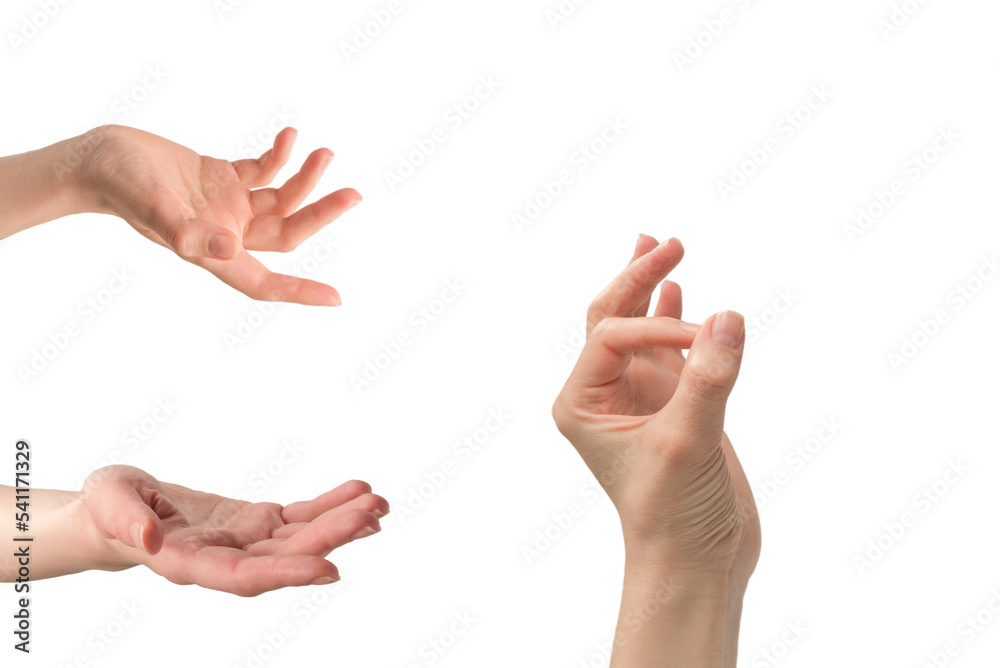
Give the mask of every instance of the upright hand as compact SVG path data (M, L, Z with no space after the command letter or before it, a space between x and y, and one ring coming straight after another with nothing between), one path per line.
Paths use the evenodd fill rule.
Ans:
M681 292L678 284L663 280L682 258L683 248L675 239L660 244L643 235L627 268L593 301L588 314L588 336L579 360L552 408L556 424L581 455L618 509L624 536L626 560L625 582L612 665L632 668L675 665L690 668L735 666L742 597L760 552L760 526L751 490L732 445L723 430L726 402L738 376L744 341L743 317L731 312L717 313L700 326L681 321ZM654 316L646 318L654 289L663 282Z

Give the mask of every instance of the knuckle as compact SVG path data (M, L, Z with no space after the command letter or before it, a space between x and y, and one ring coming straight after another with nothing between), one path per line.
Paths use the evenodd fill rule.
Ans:
M604 319L605 315L605 310L603 305L595 301L588 307L587 314L587 321L590 326L594 327Z
M190 258L198 255L198 248L199 236L196 231L190 228L178 230L167 230L168 239L164 239L178 255L184 258Z
M656 279L656 273L653 267L643 265L628 273L624 278L626 294L631 294L648 289L649 285Z
M717 359L707 359L703 357L697 357L693 359L689 358L685 364L684 371L686 378L685 386L689 393L706 400L717 401L727 398L735 381L735 371L732 367Z
M592 327L609 317L609 313L613 312L610 308L610 302L613 295L607 287L591 303L588 307L587 314L587 321Z

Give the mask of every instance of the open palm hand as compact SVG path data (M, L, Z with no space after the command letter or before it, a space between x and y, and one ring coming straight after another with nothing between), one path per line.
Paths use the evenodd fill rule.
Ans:
M284 507L274 503L250 503L161 482L139 469L128 466L109 466L94 472L84 484L83 499L98 533L119 558L122 569L139 563L177 584L194 584L247 597L283 587L333 583L340 578L336 567L325 558L330 552L356 539L372 535L380 529L379 518L388 513L388 503L363 482L352 480L310 501L297 502Z

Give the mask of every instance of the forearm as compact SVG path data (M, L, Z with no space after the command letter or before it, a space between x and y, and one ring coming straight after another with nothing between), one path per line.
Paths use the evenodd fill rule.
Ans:
M99 139L100 132L100 128L83 135L62 141L47 147L25 153L0 158L0 240L33 226L71 214L83 212L86 208L81 195L77 167Z
M621 606L612 659L611 668L734 668L736 664L737 646L743 594L746 588L724 575L696 575L671 572L668 568L627 561Z
M16 488L0 485L0 581L11 582L17 580L21 566L28 566L31 580L37 580L90 570L120 570L128 567L98 534L87 510L82 503L80 493L55 490L32 489L26 509L29 514L28 531L21 532L16 529L14 513L23 511L16 509ZM32 538L32 541L14 541L14 538ZM23 556L26 549L29 556Z

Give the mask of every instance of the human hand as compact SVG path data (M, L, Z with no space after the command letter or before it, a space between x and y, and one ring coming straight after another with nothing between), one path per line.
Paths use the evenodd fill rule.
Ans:
M631 263L591 304L587 319L587 342L574 369L552 408L557 427L571 441L611 498L620 515L628 560L655 568L668 567L671 572L723 574L745 585L757 562L760 549L759 519L749 484L723 427L726 402L738 375L743 348L744 326L742 317L729 311L712 316L702 326L681 322L682 303L680 286L664 278L682 260L683 248L676 239L659 244L649 236L641 236ZM646 318L654 288L663 281L653 318ZM680 349L691 348L686 360Z
M279 188L265 188L288 161L297 131L288 127L277 134L273 147L259 158L229 161L207 157L161 137L126 126L109 125L98 128L76 139L86 146L75 172L81 210L113 214L123 218L140 233L217 276L222 281L253 299L336 306L342 302L336 289L315 281L272 272L247 251L290 251L362 200L353 188L340 189L303 208L298 208L317 184L332 159L332 152L324 148L312 151L299 172Z
M86 479L76 522L91 523L101 548L103 569L118 570L140 564L177 584L194 584L247 597L283 587L333 583L340 578L336 567L324 558L334 549L380 530L379 518L389 513L388 501L372 493L369 484L352 480L310 501L301 501L283 507L274 503L248 503L159 481L138 468L118 465L97 470Z

